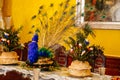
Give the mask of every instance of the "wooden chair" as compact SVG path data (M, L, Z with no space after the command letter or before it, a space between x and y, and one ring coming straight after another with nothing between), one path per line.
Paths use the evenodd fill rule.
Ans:
M54 58L60 66L66 66L67 64L67 55L65 53L65 47L60 45L61 44L56 44L50 47L54 50L55 54L55 58Z

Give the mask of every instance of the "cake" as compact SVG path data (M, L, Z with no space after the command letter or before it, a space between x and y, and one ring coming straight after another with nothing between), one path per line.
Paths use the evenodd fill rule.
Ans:
M2 52L0 56L0 64L14 64L18 63L18 59L19 57L16 52L12 51L13 52Z
M81 61L75 60L75 62L74 60L68 68L70 75L74 76L79 77L91 76L91 67L87 61Z

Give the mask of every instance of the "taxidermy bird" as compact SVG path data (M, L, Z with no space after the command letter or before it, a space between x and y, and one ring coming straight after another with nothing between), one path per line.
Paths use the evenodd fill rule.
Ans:
M51 50L44 47L43 47L38 50L38 54L40 57L44 57L51 58L53 57L53 54Z
M36 62L37 62L38 58L38 43L37 45L38 39L38 34L35 34L32 39L32 40L28 45L28 59L30 64L32 64Z

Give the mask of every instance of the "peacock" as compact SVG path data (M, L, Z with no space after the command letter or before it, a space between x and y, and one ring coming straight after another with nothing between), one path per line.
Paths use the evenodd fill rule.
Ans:
M37 33L33 36L32 40L28 45L28 60L30 64L32 64L36 62L37 62L39 56L38 55L38 46L37 41L38 43L38 34Z

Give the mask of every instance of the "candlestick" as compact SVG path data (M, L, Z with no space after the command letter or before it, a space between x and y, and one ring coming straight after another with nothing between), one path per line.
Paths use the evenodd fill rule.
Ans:
M99 74L101 75L105 75L105 67L100 67L99 70Z
M33 74L33 80L39 80L40 69L39 68L35 68L34 70L33 68L33 72L34 76Z

